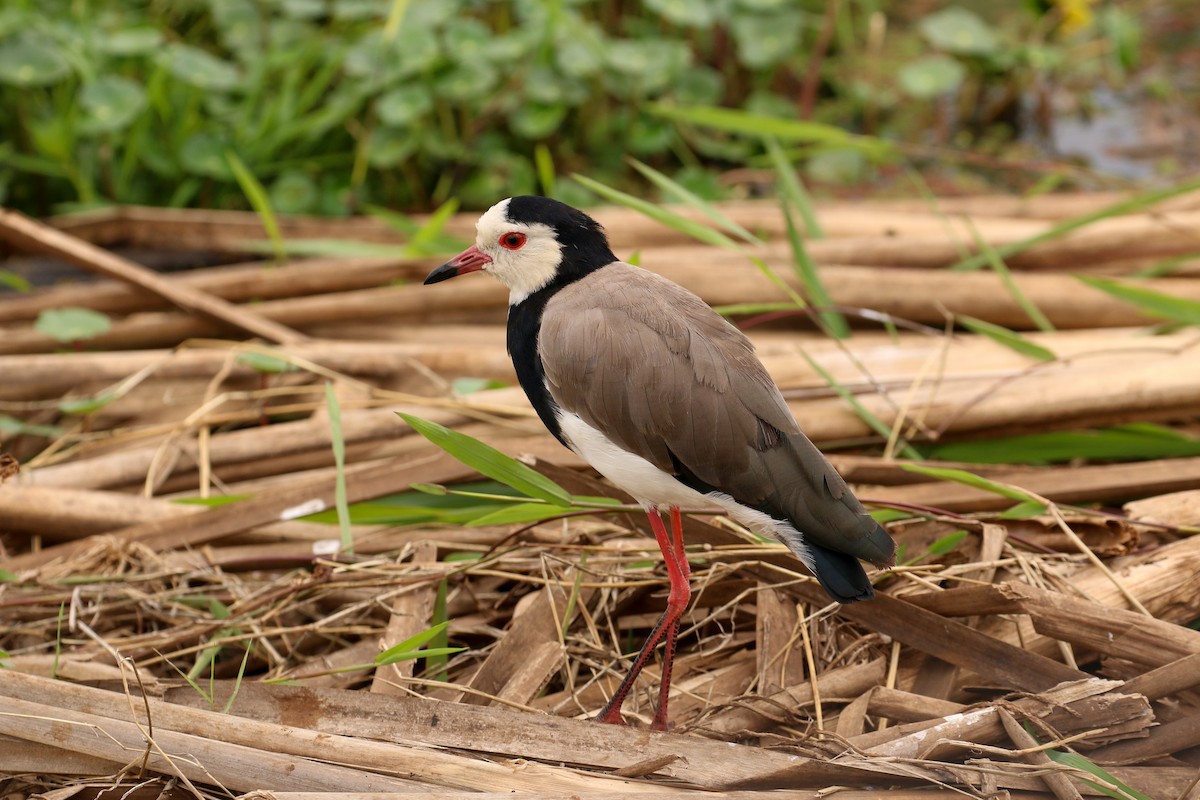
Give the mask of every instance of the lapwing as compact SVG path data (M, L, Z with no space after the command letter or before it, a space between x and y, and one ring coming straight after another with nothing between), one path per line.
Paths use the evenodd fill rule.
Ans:
M657 643L665 639L660 699L651 727L665 731L672 658L680 619L690 600L689 565L683 539L680 508L717 506L747 528L783 542L813 574L827 593L840 604L872 598L873 588L859 559L883 567L894 564L896 545L884 529L870 517L835 470L799 428L780 391L757 358L750 340L688 290L654 273L617 260L600 225L588 215L555 199L522 195L499 201L478 219L476 243L428 275L426 285L480 270L491 274L510 290L506 342L520 383L544 425L560 441L642 505L648 515L671 580L667 607L614 696L596 719L621 724L621 704ZM668 509L672 531L667 531L660 512Z

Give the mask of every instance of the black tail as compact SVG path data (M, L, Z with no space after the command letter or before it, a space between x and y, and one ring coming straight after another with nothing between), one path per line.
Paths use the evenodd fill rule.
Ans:
M862 565L855 557L808 542L804 543L812 560L811 568L824 590L836 601L844 604L862 600L868 600L874 597L873 588Z

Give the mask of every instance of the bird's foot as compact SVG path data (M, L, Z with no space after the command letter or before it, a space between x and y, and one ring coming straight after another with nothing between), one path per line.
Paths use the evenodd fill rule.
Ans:
M620 725L624 725L625 723L618 708L607 707L598 714L593 720L595 722L605 724Z

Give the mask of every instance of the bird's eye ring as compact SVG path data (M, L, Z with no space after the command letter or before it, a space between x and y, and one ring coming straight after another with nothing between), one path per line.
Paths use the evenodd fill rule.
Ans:
M499 244L503 247L510 250L515 250L519 249L525 245L527 238L524 233L516 232L509 232L500 236L499 240Z

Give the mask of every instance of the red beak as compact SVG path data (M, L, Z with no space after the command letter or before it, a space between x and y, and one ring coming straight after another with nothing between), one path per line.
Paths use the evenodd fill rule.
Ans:
M486 265L492 262L492 258L479 250L477 246L473 245L449 261L433 270L424 281L425 285L436 283L458 276L483 269Z

